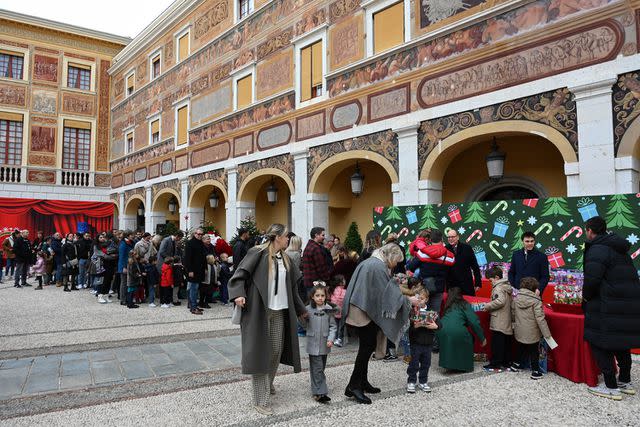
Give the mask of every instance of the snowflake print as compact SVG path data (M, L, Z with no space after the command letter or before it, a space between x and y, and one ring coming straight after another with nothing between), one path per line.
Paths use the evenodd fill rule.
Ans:
M626 240L632 245L635 245L640 239L634 234L636 233L633 233L629 235Z
M537 243L536 246L536 248L540 249L542 246L540 243Z
M402 241L398 244L403 247L405 246L405 242L403 241Z
M572 243L573 244L569 244L566 248L567 252L571 254L575 253L577 251L577 247Z
M527 220L528 223L532 226L536 224L538 220L534 216L530 216Z
M516 212L513 210L512 210L509 212L511 216L515 215Z
M383 224L384 223L380 220L378 220L377 224L380 228Z
M558 227L562 227L564 225L562 221L559 221L556 223Z
M444 224L446 224L448 222L448 218L445 216L444 215L441 219L441 223Z
M463 235L466 231L465 227L461 227L458 229L458 233L461 235Z
M505 243L501 246L503 246L503 248L507 249L509 245L506 243Z

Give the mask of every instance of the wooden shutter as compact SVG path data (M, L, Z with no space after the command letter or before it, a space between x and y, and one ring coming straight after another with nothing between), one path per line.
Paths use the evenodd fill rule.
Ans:
M404 39L404 3L400 2L379 12L374 14L373 18L374 30L374 53L378 53L399 45L403 43Z
M178 61L181 61L185 59L189 54L189 33L185 34L179 38L178 42L179 46L179 56Z
M151 123L151 134L159 133L159 120L156 120Z
M252 93L253 87L252 76L251 74L237 81L237 108L239 109L252 103Z
M90 130L91 128L91 124L90 122L86 122L73 120L64 120L64 127L82 129L86 129Z
M322 45L322 41L319 41L311 46L312 52L311 51L312 60L311 58L312 68L312 88L322 84L323 76L323 64Z
M311 98L312 76L311 69L312 71L312 46L307 46L301 50L301 101L305 101Z
M133 74L132 74L131 75L127 77L127 89L132 88L133 90L134 86L134 79L135 75Z
M70 66L80 69L89 70L90 72L92 66L88 65L73 63L69 63Z
M177 140L178 138L177 144L182 145L187 143L187 130L188 110L186 105L178 110L178 131Z
M0 120L14 121L21 122L23 121L23 116L22 114L6 112L0 112Z

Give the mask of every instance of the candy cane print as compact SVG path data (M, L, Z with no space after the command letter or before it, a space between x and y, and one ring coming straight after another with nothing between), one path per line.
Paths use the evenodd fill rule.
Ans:
M476 235L478 240L482 239L483 235L482 231L478 229L475 229L472 234L466 239L466 243L469 243Z
M500 210L504 211L507 209L508 205L507 201L501 200L490 212L490 214L494 214L501 206L503 208Z
M489 244L490 249L498 258L499 259L503 259L502 253L498 252L497 247L501 246L500 245L498 241L492 240Z
M445 237L447 236L448 232L453 230L453 228L449 227L447 227L444 229L444 233Z
M385 235L387 232L391 232L392 228L391 225L386 225L388 226L384 226L386 227L382 229L381 234L381 235Z
M409 232L409 229L406 227L405 227L401 229L398 234L398 237L404 236L408 236Z
M538 235L541 232L546 229L546 234L550 234L553 229L553 226L549 223L543 223L535 232L534 234Z
M572 233L577 231L576 236L576 238L580 238L582 236L583 232L582 228L579 226L574 226L568 231L560 238L560 241L563 241L567 239Z
M634 259L640 255L640 248L637 250L632 254L631 253L631 258Z

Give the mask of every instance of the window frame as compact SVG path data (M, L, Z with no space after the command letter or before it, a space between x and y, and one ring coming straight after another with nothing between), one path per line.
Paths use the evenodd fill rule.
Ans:
M192 26L188 25L180 30L174 34L174 44L175 60L175 64L180 63L187 59L191 54L191 41L190 32ZM188 50L186 57L181 59L180 56L180 49L179 40L185 35L187 36Z
M2 130L2 122L6 122L6 131L7 139L4 141L5 145L4 151L0 156L0 165L14 167L20 167L23 163L23 159L25 143L25 126L26 116L22 113L15 113L22 115L22 121L4 119L0 119L0 133ZM21 123L21 133L19 136L19 141L15 141L12 143L20 146L15 148L14 159L14 163L9 163L9 151L11 147L10 134L10 123Z
M187 98L174 103L173 107L174 111L174 145L176 149L181 149L185 148L189 146L190 117L190 100L191 99ZM186 143L182 144L178 144L179 120L179 110L185 107L187 108L187 112L186 129L187 139Z
M3 80L13 82L29 82L30 78L30 53L28 48L22 48L8 45L0 43L0 51L8 55L22 57L23 62L22 67L22 76L20 79L9 77L0 76L0 80Z
M96 89L96 71L97 67L95 62L74 58L64 56L63 61L63 66L62 85L64 89L75 91L86 92L90 92L95 93ZM68 86L69 70L70 66L88 67L90 71L90 76L89 89L82 89L75 87Z
M294 44L295 64L295 96L296 108L300 108L328 99L327 82L327 75L329 71L328 67L327 46L328 37L327 36L328 25L324 24L292 40L292 44ZM323 63L322 67L323 73L322 80L323 94L304 101L301 100L302 88L302 50L319 41L322 41L322 53Z
M89 172L92 168L92 142L93 126L89 129L76 128L63 125L62 134L63 135L62 142L62 156L61 169L65 170ZM71 129L75 130L75 167L66 167L65 164L68 159L66 157L66 152L67 142L66 137L68 128L70 131ZM89 133L86 142L87 146L86 163L87 164L86 168L79 168L79 153L80 131L85 131Z
M160 114L152 116L148 120L148 140L149 144L147 145L153 145L158 143L161 142L162 128L162 123L161 116ZM153 141L152 124L156 121L158 121L158 141L154 142Z
M247 15L241 16L241 4L242 0L234 0L234 22L237 23L242 21L249 17L255 11L255 7L254 0L246 0L248 4L248 10Z
M411 31L411 19L410 15L411 7L411 0L369 0L362 4L362 6L365 10L365 31L366 53L367 58L387 53L410 41L412 36ZM375 38L374 31L374 15L398 3L403 3L403 17L404 33L403 42L399 45L377 53L374 50L374 42Z
M242 110L250 107L255 104L256 100L256 81L255 62L251 62L240 68L236 70L232 71L231 75L233 76L233 84L232 88L233 94L233 111ZM238 108L238 94L237 85L238 81L243 79L252 74L252 83L251 88L252 90L251 103L242 107Z
M158 78L162 75L162 63L163 59L162 50L161 48L152 52L149 56L149 81L152 81ZM159 65L159 70L157 75L154 75L154 63L157 58Z
M125 74L125 80L124 78L125 84L125 98L127 98L131 96L135 93L136 89L135 87L136 85L136 75L135 68L130 70ZM127 84L129 77L133 76L133 88L131 92L130 94L128 90L129 89L128 82Z
M69 63L67 67L67 88L75 89L85 91L89 91L91 87L91 70L83 67L78 67L77 64ZM69 86L69 79L71 75L71 70L72 68L79 71L78 72L76 79L77 86ZM82 87L83 78L83 74L88 74L87 79L88 77L88 87Z
M133 128L129 128L124 131L124 137L125 155L127 155L131 154L136 151L135 150L135 129ZM132 144L130 149L128 144L129 136L131 136Z

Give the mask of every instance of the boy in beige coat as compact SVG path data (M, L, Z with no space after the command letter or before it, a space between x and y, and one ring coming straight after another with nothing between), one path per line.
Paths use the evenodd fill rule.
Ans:
M542 378L542 374L539 368L539 343L542 336L548 339L552 337L545 318L542 301L535 293L539 285L538 281L532 277L524 277L520 283L520 290L512 305L512 311L514 322L514 332L515 338L519 345L519 352L520 356L518 360L525 360L526 357L530 358L532 371L531 378L535 380ZM516 372L520 369L519 363L515 362L510 365L509 370Z
M491 301L484 306L484 311L491 312L490 329L492 331L491 346L491 359L489 364L484 366L484 370L492 372L501 372L510 366L512 340L511 338L513 334L512 323L511 305L512 301L512 288L507 279L503 278L503 272L499 267L495 266L488 269L484 276L492 282L492 292Z

